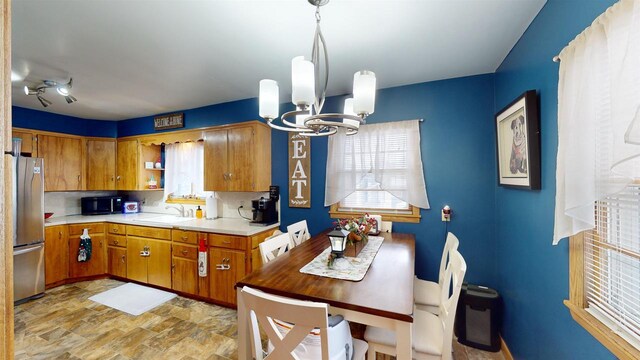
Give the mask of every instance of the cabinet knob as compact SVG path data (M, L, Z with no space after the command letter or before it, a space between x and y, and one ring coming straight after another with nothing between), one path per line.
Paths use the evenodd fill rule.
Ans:
M60 230L59 235L59 239L62 239L62 233Z
M111 179L111 181L114 181L114 176L112 176Z
M121 177L122 176L116 176L117 181L120 181Z
M171 267L171 271L174 272L175 270L175 264L172 264Z
M77 175L78 182L80 183L81 181L81 175Z
M187 236L182 236L181 239L185 241L189 239L188 238Z
M184 255L187 255L188 253L188 251L187 250L183 250L180 252Z
M114 240L114 244L117 245L119 243L118 240Z
M125 255L122 255L121 259L122 263L125 263L126 261Z

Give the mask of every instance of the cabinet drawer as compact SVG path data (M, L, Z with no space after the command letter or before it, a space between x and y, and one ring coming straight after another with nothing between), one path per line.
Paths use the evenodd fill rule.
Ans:
M143 237L158 239L171 240L171 229L157 228L152 227L132 226L131 225L126 227L126 231L127 235L132 235L136 236Z
M122 224L110 223L107 224L107 229L108 233L124 235L126 234L126 225Z
M85 228L89 229L89 235L93 234L104 233L104 223L86 223L82 224L73 224L68 226L69 236L81 235Z
M127 239L126 237L122 235L118 235L108 234L107 237L107 241L109 246L126 247L127 243Z
M178 257L186 258L188 259L197 260L198 256L198 248L194 246L191 246L174 244L172 246L172 250L173 256Z
M175 230L176 229L172 230L172 240L175 242L180 242L185 243L192 244L196 245L198 242L198 233L193 231Z
M209 234L209 245L215 247L221 247L225 248L242 250L246 250L247 242L247 238L240 236L225 235L217 234Z

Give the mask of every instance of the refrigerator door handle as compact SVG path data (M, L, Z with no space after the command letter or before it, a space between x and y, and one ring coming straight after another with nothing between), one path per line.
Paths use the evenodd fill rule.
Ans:
M39 244L32 247L27 248L16 251L14 251L13 255L20 255L31 252L40 250L43 246L42 244Z

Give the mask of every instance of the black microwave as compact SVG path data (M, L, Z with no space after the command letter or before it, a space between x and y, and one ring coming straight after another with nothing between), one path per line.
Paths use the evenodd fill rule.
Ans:
M104 196L102 197L85 197L81 198L81 211L82 215L99 215L121 213L122 211L123 202L122 197L116 196Z

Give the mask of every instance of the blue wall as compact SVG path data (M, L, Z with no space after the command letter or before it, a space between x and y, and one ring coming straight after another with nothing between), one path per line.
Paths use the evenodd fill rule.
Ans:
M503 335L515 359L604 359L613 357L605 348L572 319L562 301L568 298L568 241L564 240L559 246L552 246L553 218L555 195L555 172L557 144L557 99L558 65L550 60L570 41L586 27L614 1L608 0L570 1L550 0L541 11L497 71L495 77L495 110L498 111L526 90L534 89L538 90L541 111L542 191L526 191L496 187L496 221L498 277L498 287L505 301L505 315L503 323Z
M13 126L22 128L33 129L65 133L83 136L117 137L117 124L112 121L106 121L85 119L62 115L13 106L12 109L12 118Z

